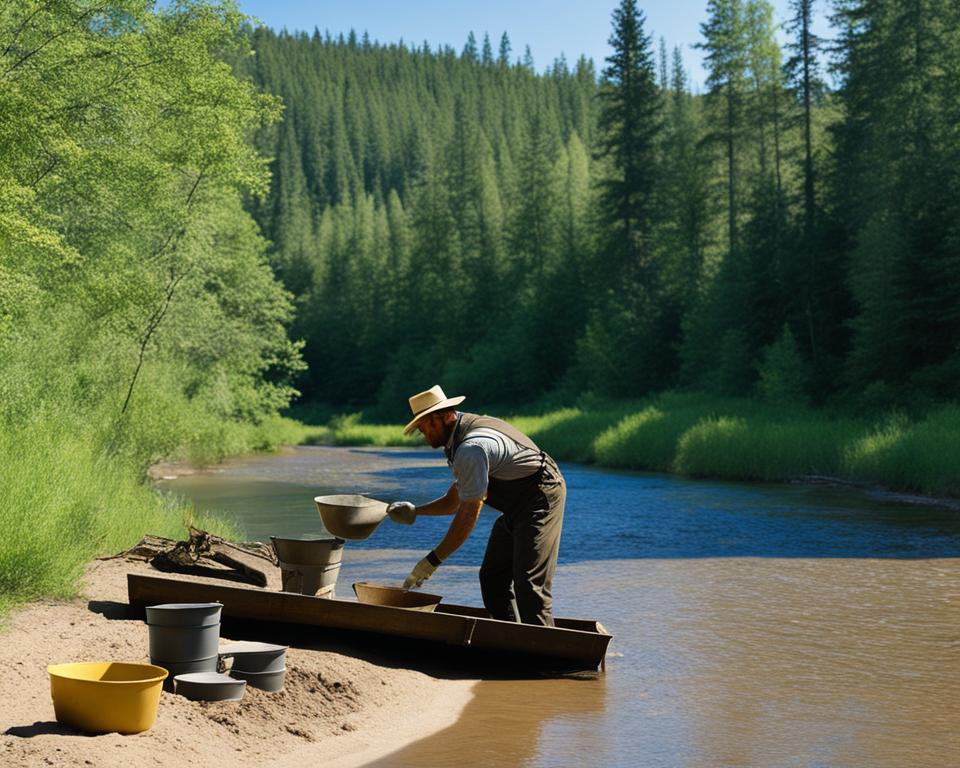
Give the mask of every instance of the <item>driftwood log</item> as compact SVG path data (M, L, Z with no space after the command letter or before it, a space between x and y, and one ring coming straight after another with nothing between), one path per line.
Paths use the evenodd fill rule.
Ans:
M146 561L161 571L219 578L265 587L268 581L265 569L277 567L278 563L273 548L257 542L251 543L231 542L208 532L190 526L188 541L179 541L151 535L144 536L138 544L128 550L103 559L126 559Z

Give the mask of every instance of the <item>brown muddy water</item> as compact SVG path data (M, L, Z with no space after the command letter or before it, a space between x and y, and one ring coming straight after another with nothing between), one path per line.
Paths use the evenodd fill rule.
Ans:
M773 486L691 481L672 477L562 465L570 489L555 590L556 614L599 619L614 633L605 674L594 680L483 680L456 725L376 762L375 766L696 766L942 768L960 765L960 512L916 505L845 489L797 485ZM442 494L451 479L441 455L427 450L315 448L298 448L278 456L240 459L211 472L159 482L160 486L233 518L250 538L323 531L311 498L317 494L364 492L387 501L401 498L420 503ZM401 527L386 520L368 540L347 543L337 594L346 596L353 581L399 582L444 533L446 520L436 518ZM457 603L480 604L476 572L495 513L486 511L468 543L441 567L425 588Z

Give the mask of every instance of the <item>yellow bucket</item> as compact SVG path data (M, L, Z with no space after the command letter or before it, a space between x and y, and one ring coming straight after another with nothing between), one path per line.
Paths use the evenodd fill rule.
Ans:
M113 662L81 662L47 666L51 683L51 692L56 718L59 723L88 732L117 732L123 734L137 733L149 729L155 722L163 680L167 677L167 669L153 665Z

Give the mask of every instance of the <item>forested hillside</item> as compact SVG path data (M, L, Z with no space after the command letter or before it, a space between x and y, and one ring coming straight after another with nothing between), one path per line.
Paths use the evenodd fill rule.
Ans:
M765 0L710 0L700 42L710 74L703 94L692 95L679 53L651 40L636 2L625 0L613 15L611 59L601 63L557 61L539 75L528 52L518 57L508 38L469 37L463 50L371 42L367 37L252 32L255 56L241 65L264 90L283 97L284 121L257 134L260 150L274 158L271 193L247 202L272 246L273 265L298 302L295 333L306 340L306 397L341 405L380 405L382 413L398 414L411 390L440 381L446 388L481 393L486 402L523 403L552 391L560 399L586 391L623 397L672 388L800 401L850 400L869 407L953 398L960 364L960 274L958 92L960 85L960 7L946 0L904 4L887 0L792 1L786 51L776 41L772 9ZM809 32L813 12L833 12L836 37L829 48ZM824 85L829 67L835 75L835 91Z

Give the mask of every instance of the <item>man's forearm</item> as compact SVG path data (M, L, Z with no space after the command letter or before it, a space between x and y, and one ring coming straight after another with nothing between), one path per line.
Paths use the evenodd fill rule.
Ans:
M434 551L441 561L445 559L459 548L467 539L475 526L483 504L482 500L466 501L460 503L455 516L444 538Z
M457 512L460 505L457 487L457 483L453 483L450 487L445 495L422 506L416 508L416 515L432 515L436 516L451 515Z

